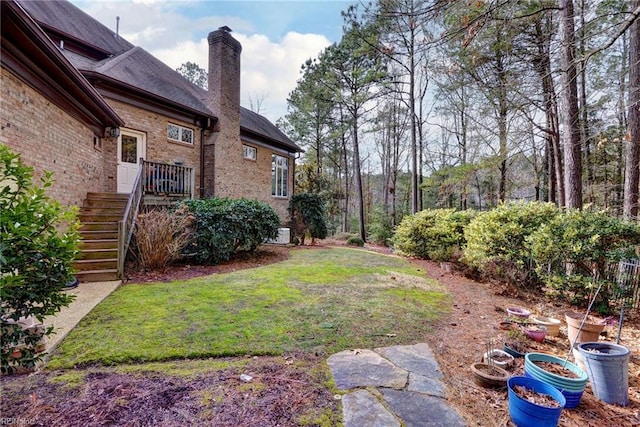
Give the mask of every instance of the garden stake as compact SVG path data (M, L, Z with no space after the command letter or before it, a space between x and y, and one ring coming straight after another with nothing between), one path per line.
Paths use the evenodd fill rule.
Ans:
M566 367L566 364L571 353L576 340L577 340L586 321L597 296L604 282L600 281L599 285L589 304L586 312L583 318L575 338L574 342L570 342L569 349L564 361L563 368ZM599 274L596 274L595 279L598 280L599 278Z

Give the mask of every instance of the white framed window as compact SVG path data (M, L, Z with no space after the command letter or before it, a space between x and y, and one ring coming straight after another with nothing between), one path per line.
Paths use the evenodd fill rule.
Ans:
M278 197L288 197L288 158L282 156L276 155L272 155L272 195Z
M175 141L192 145L194 142L194 133L193 129L185 127L170 123L167 123L167 138L172 141Z
M254 147L246 145L243 144L243 159L254 160L254 162L257 158L257 149Z

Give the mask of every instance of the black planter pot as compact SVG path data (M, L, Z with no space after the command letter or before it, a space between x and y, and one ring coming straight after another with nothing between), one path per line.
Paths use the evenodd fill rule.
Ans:
M75 277L74 278L72 281L66 283L64 287L64 290L68 290L76 288L79 284L79 280Z

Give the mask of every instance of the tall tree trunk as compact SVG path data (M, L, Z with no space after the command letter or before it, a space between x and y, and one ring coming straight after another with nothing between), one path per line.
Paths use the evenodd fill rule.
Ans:
M561 97L563 105L563 120L564 152L566 207L582 209L582 166L577 87L576 79L577 75L575 61L575 45L573 0L559 0L560 14L560 30L561 50L560 61L562 72L562 80Z
M500 162L499 169L500 173L499 184L498 198L501 202L506 200L507 168L507 155L508 151L507 140L507 123L508 117L507 94L507 83L506 71L502 62L502 56L498 53L498 79L499 83L498 118L499 144L499 156Z
M581 138L585 148L584 151L585 155L584 159L586 184L590 202L593 202L592 192L593 178L591 155L591 148L587 101L586 88L587 84L587 65L586 61L581 61L578 72L580 77L580 122ZM581 58L586 58L586 41L585 0L580 0L580 26L579 53Z
M361 239L366 242L365 217L365 211L364 207L365 203L364 197L360 159L358 132L358 115L353 113L352 118L353 119L352 136L353 140L354 170L356 190L358 201L359 234Z
M626 144L626 158L624 190L623 217L628 220L638 218L639 214L639 208L638 203L639 199L640 173L640 20L636 19L630 30L629 63L629 81L628 88L629 92L628 101L628 132L625 138ZM640 0L633 1L633 9L640 7Z
M411 118L411 147L412 181L412 212L415 213L419 211L419 202L418 193L419 189L418 170L418 162L417 135L416 122L415 99L415 61L413 49L413 44L414 30L412 29L410 33L411 35L411 49L409 55L410 64L409 69L409 103Z
M342 232L349 232L349 197L350 193L348 152L347 148L346 137L344 128L342 128L340 134L341 132L341 141L343 158L344 166L344 189L345 193L344 202L344 212L342 224ZM340 117L340 123L344 123L344 116L341 104L339 109Z

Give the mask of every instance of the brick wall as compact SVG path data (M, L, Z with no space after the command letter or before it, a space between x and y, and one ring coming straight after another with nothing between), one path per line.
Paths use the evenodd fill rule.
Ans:
M146 137L146 160L167 163L182 162L183 166L193 167L195 174L195 198L199 195L200 162L199 164L200 151L201 129L191 124L176 120L111 99L106 99L109 104L125 122L125 128L144 133ZM167 126L168 122L192 129L194 133L194 145L171 141L167 139ZM115 174L117 154L115 143L113 156L109 157L109 164L104 167Z
M8 146L14 151L20 153L24 164L34 167L36 177L43 176L44 170L53 172L54 183L47 191L48 195L66 205L81 205L88 191L105 191L109 184L104 169L103 157L105 153L94 147L94 132L66 113L28 85L3 68L1 73L0 120L0 142ZM103 147L113 141L102 139Z
M236 174L229 182L218 182L221 195L232 197L240 197L233 194L241 194L244 198L259 200L268 204L276 210L283 224L289 222L288 206L289 198L277 197L272 196L272 174L271 170L273 154L283 155L280 153L276 153L266 147L248 143L246 144L257 149L255 161L243 158L242 145L236 150L240 152L240 156L233 156L233 160L236 164L235 167L243 172ZM289 158L289 166L288 193L290 196L293 189L293 159Z

